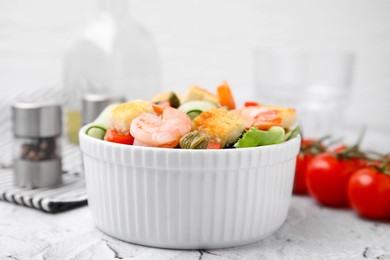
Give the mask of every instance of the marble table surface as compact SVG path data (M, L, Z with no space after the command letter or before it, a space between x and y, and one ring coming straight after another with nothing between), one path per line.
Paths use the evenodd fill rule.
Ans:
M0 202L0 259L156 259L160 260L169 259L192 259L196 260L219 259L362 259L390 259L390 222L381 222L371 221L359 218L352 210L326 208L319 205L309 197L299 196L293 196L288 218L279 230L269 237L261 241L241 247L213 250L170 250L153 248L135 245L117 240L102 233L94 226L88 207L79 208L68 212L52 215L4 202Z

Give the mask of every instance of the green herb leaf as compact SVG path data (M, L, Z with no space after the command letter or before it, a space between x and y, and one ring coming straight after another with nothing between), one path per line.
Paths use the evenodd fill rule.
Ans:
M297 125L295 128L288 132L285 136L285 141L291 140L292 139L296 137L300 132L300 127Z
M236 143L234 147L238 148L253 147L267 145L282 143L284 141L285 133L284 129L281 127L277 126L273 126L267 131L262 131L255 127L251 127Z

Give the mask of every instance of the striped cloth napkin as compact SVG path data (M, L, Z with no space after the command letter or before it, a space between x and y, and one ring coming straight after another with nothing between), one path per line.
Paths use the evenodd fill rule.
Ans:
M13 184L13 169L0 169L0 199L8 202L41 210L45 212L56 213L61 212L85 205L87 204L87 198L85 190L85 184L84 179L74 174L63 174L63 183L60 185L55 187L32 189L26 189L15 187Z
M49 100L63 103L65 94L63 90L60 86L50 86L50 87L33 90L8 97L0 101L0 122L3 122L0 126L0 131L3 135L0 141L0 148L2 152L0 155L0 200L37 209L46 212L54 213L66 211L80 206L87 205L87 198L84 177L81 176L82 163L80 150L78 146L70 144L64 138L62 141L62 164L63 172L62 177L63 183L57 186L34 189L27 189L15 187L13 183L12 154L13 138L11 128L12 124L11 119L11 104L16 101L34 101Z

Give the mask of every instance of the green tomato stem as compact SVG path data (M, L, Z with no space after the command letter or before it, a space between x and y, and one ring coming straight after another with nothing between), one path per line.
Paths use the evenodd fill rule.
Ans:
M388 164L390 163L390 159L386 160L384 160L384 161L379 167L379 171L384 174L389 175L390 175L390 172L388 170Z

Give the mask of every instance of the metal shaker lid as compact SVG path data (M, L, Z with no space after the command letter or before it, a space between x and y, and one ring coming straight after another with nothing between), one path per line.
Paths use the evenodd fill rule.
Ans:
M57 136L61 134L62 124L61 126L62 118L62 112L60 104L50 103L46 103L42 102L34 103L22 102L20 103L15 103L12 107L13 131L14 135L18 136L29 137L50 137Z
M125 97L121 96L114 96L95 94L88 94L83 97L82 102L82 125L84 125L93 122L105 108L109 105L113 103L120 103L125 102Z

